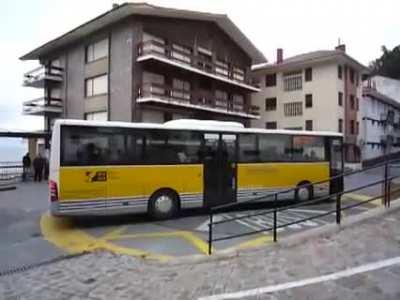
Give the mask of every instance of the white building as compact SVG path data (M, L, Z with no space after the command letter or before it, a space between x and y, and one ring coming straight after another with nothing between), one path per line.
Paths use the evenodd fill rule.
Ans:
M363 92L363 96L361 104L361 114L362 120L360 136L360 142L362 154L362 160L366 162L378 159L385 155L392 155L400 150L400 103L391 97L389 97L386 93L396 96L400 100L400 81L380 76L375 76L364 82Z
M368 69L345 53L345 45L339 45L335 50L317 51L307 53L284 59L282 49L278 49L276 63L253 66L253 76L261 87L261 91L253 95L253 104L260 107L260 120L252 120L252 127L288 129L296 129L334 131L344 133L346 146L346 161L351 162L358 161L360 156L360 150L357 144L359 129L359 100L362 95L361 75Z

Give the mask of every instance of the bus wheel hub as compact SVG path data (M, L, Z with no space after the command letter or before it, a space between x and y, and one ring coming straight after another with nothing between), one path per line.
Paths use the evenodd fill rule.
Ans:
M155 202L155 206L157 210L163 213L167 213L168 212L172 209L173 205L173 200L169 197L165 195L161 195L163 196L158 197L156 201Z

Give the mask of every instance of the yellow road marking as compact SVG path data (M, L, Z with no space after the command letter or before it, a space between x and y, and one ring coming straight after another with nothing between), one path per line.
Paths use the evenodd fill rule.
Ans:
M235 246L223 250L223 251L240 250L255 248L261 246L265 245L271 242L272 242L273 239L271 235L265 235L267 236L263 236L256 238L252 239L248 241L243 242Z
M113 229L108 232L104 235L100 237L100 239L105 240L107 240L113 237L117 237L121 235L121 234L127 230L126 226L122 226L115 229Z
M111 236L104 238L107 240L132 239L141 238L160 238L177 237L185 240L195 247L199 251L204 254L208 254L208 243L207 243L195 234L189 231L171 231L169 232L157 232L145 233L127 234L123 234Z
M64 218L54 218L47 213L42 215L40 222L41 230L46 240L58 247L61 248L70 253L76 253L89 252L97 250L107 250L111 252L121 254L150 259L155 259L161 261L167 261L171 259L171 256L156 254L146 251L140 249L123 247L110 243L103 239L98 239L89 235L81 230L74 228L72 222Z
M345 195L349 197L343 197L343 200L350 200L365 201L371 199L373 196L364 195L360 194L352 193L350 193ZM370 202L368 202L376 206L382 206L382 199L380 198L377 199Z

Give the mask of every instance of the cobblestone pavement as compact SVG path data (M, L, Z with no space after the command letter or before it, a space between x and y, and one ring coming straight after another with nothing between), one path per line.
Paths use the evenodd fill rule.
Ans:
M328 274L369 263L400 256L400 209L390 214L375 218L345 229L338 233L311 239L306 242L292 247L270 246L254 251L242 252L237 257L213 258L203 261L185 261L164 264L103 252L98 252L66 260L13 275L0 277L0 299L197 299L201 297L280 284ZM400 264L383 268L347 277L280 291L240 299L400 299Z

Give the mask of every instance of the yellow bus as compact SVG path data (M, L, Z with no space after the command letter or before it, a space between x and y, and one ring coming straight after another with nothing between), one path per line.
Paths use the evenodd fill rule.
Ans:
M51 143L49 192L51 211L53 215L73 215L147 213L158 219L169 218L176 215L183 208L209 207L243 201L293 187L299 187L292 196L299 201L311 199L316 192L305 184L321 181L342 172L343 165L342 144L342 135L334 132L320 132L258 129L254 128L244 128L242 124L234 122L191 120L174 120L161 124L83 121L79 120L57 120L54 125ZM331 193L340 189L344 186L340 181L328 185Z

